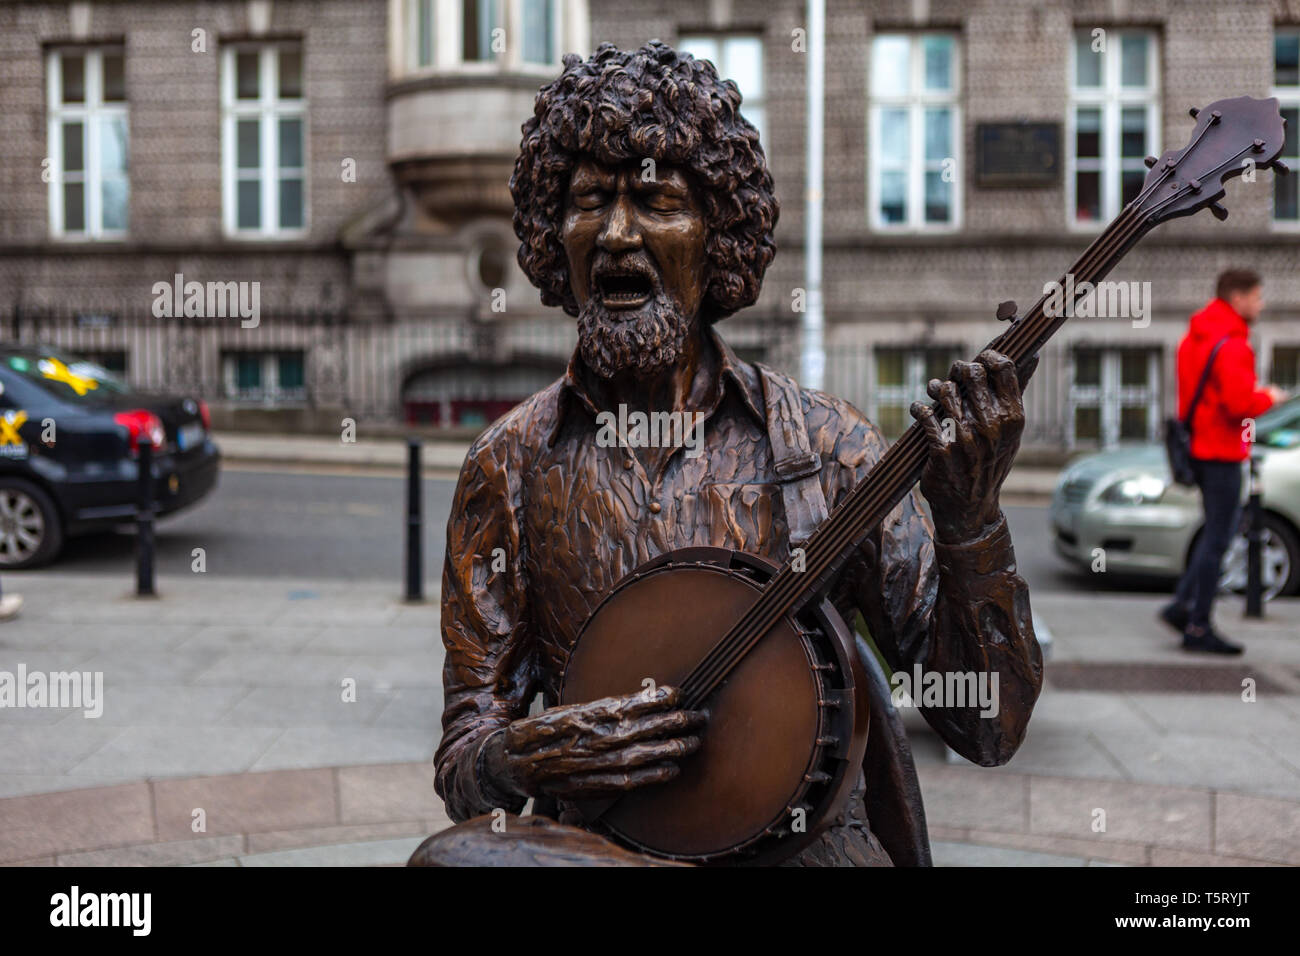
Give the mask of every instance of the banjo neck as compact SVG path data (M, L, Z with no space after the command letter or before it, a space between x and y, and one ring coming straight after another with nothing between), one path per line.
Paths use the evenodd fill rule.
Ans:
M1279 158L1286 135L1277 100L1245 97L1217 101L1204 109L1190 111L1197 122L1188 146L1147 159L1149 170L1141 191L1093 241L1059 281L1062 297L1043 295L1027 313L988 345L1013 360L1024 375L1028 363L1074 312L1074 308L1146 234L1161 222L1208 208L1222 221L1228 212L1218 201L1225 194L1224 181L1249 169L1274 167L1280 174L1288 171ZM763 636L780 621L822 596L853 553L920 479L928 454L928 440L919 422L912 424L804 543L800 571L789 558L764 585L759 597L682 682L683 707L698 708Z

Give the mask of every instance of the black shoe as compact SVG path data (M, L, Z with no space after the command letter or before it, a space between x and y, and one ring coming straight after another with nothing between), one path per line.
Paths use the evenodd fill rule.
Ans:
M1188 651L1219 654L1224 655L1239 655L1243 653L1243 646L1225 640L1208 626L1204 631L1198 634L1188 631L1184 633L1182 646L1184 650Z
M1191 616L1186 606L1174 601L1160 610L1158 615L1159 619L1178 632L1185 633Z

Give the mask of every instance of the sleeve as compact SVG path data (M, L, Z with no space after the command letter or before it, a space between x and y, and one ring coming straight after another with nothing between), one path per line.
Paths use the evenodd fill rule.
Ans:
M965 707L925 706L921 714L950 747L967 759L986 767L1007 763L1019 747L1042 682L1042 655L1033 630L1027 583L1016 571L1014 551L1005 516L972 541L956 544L936 543L932 525L922 510L920 494L914 487L848 562L831 595L838 608L860 610L874 643L893 672L939 674L946 680L972 682L987 674L987 687L996 693L992 715L978 705ZM849 406L829 454L824 453L823 485L832 507L860 482L887 448L882 435L858 412Z
M1260 415L1272 406L1273 401L1269 393L1259 388L1256 377L1254 354L1248 343L1239 338L1227 341L1219 352L1213 372L1224 409L1236 423Z
M488 737L526 714L535 690L535 648L528 632L526 585L521 540L516 516L521 502L518 470L511 468L499 444L484 437L470 452L456 487L448 526L442 588L441 627L445 649L443 735L435 756L435 790L444 799L449 817L456 822L499 808L521 812L526 798L496 790L483 776L479 756Z

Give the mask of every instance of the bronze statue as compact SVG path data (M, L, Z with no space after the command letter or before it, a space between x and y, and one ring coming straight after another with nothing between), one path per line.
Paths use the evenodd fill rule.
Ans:
M676 687L658 675L613 697L561 704L565 671L585 621L631 572L688 547L701 564L748 554L727 573L752 578L754 594L798 546L826 556L822 606L776 608L799 640L795 614L816 615L854 659L810 658L811 667L858 701L858 722L817 742L822 758L857 761L819 804L828 817L784 854L768 847L762 859L804 865L929 865L929 846L910 749L878 664L862 638L847 637L835 622L861 613L872 642L893 670L996 676L1000 700L995 716L975 706L927 706L923 715L952 749L982 766L1003 764L1016 752L1041 686L1042 663L999 495L1023 430L1022 383L1032 369L990 349L928 387L937 406L913 405L928 453L919 483L934 518L927 518L909 478L864 539L833 549L819 537L887 449L879 431L850 404L738 359L714 329L718 321L754 302L773 254L778 207L757 132L739 113L741 94L712 67L655 41L632 53L604 44L587 61L570 54L560 77L539 92L511 181L520 264L547 304L560 306L578 321L579 345L564 376L495 423L475 442L462 469L449 521L442 591L445 705L435 784L453 820L520 811L531 797L534 816L607 834L601 818L686 775L709 748L711 689L723 678L700 671ZM493 829L480 820L429 840L413 862L491 862ZM664 593L685 613L709 614L709 587ZM566 863L591 850L593 835L585 835ZM673 439L666 441L644 423L661 423ZM530 704L540 691L544 709L530 716Z

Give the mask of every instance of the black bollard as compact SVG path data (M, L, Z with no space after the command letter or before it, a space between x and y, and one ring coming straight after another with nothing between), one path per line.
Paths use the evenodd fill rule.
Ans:
M1246 596L1244 616L1251 618L1263 618L1262 547L1263 532L1258 459L1252 454L1250 461L1249 495L1247 509L1248 522L1247 539L1247 575Z
M406 538L406 590L405 599L410 602L423 601L422 530L421 441L416 438L409 438L408 444L407 507Z
M136 596L147 597L155 595L154 578L155 555L154 522L155 517L152 472L152 447L146 436L141 436L138 453L136 568L137 574Z

